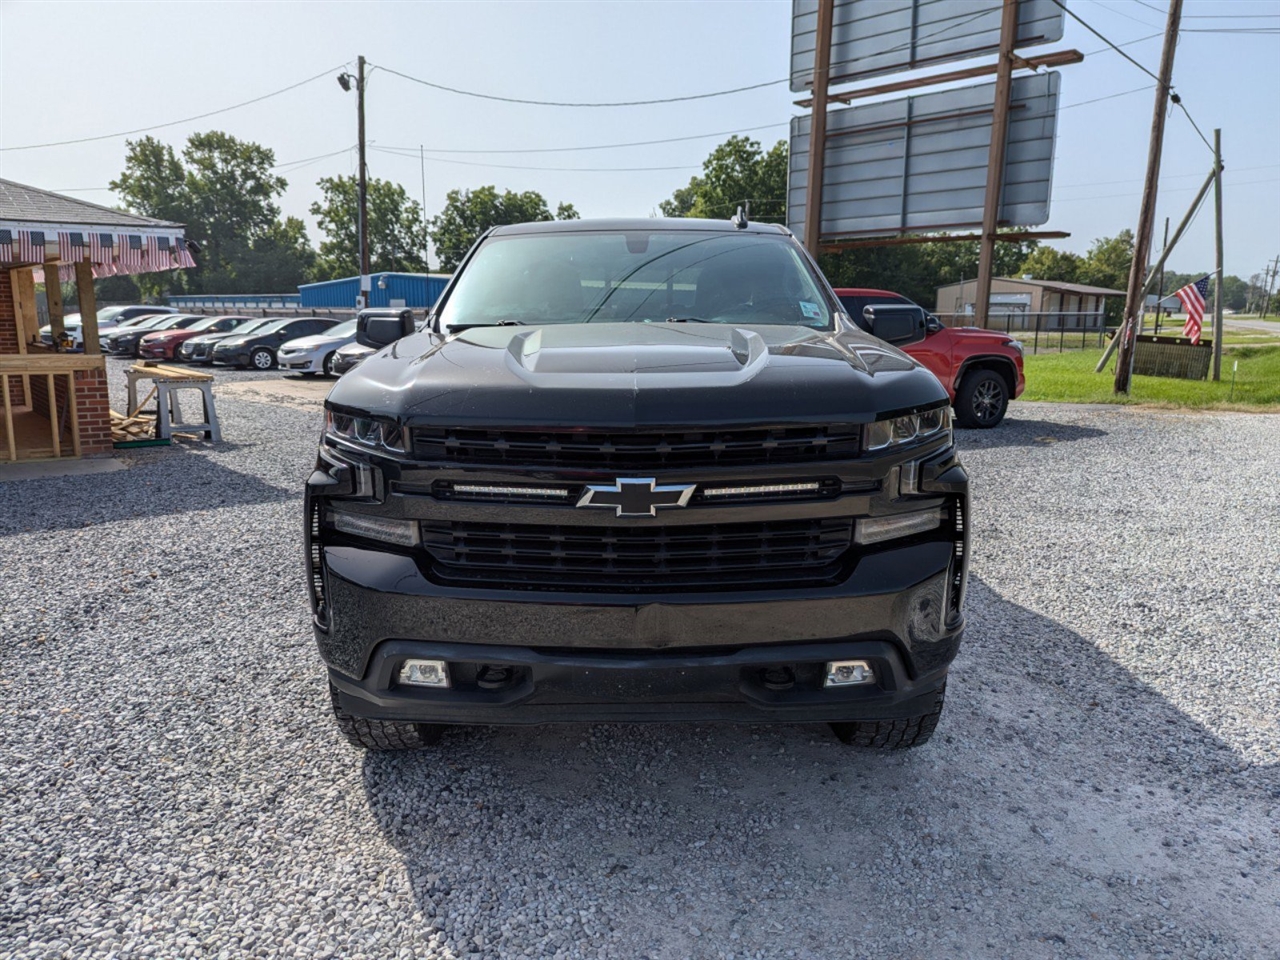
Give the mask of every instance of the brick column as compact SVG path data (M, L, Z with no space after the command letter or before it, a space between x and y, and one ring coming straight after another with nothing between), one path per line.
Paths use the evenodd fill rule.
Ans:
M19 353L19 342L16 309L13 298L13 289L11 273L8 268L0 268L0 354L15 355ZM21 377L11 376L9 381L10 401L13 406L21 406L24 400Z
M111 432L107 378L104 370L83 370L75 372L76 398L80 428L82 457L111 456L113 452Z

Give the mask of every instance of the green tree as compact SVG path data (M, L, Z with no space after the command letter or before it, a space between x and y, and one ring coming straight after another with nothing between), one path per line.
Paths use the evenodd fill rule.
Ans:
M663 216L726 219L732 216L739 205L750 205L750 218L756 221L785 223L789 148L785 140L780 140L766 152L758 141L736 134L715 148L704 162L702 175L691 178L687 186L676 190L671 198L659 203Z
M1047 246L1039 246L1029 254L1013 275L1020 277L1029 274L1033 279L1066 282L1077 282L1083 259L1079 255Z
M423 272L427 269L426 250L427 237L420 204L410 198L401 184L375 178L369 180L367 186L369 259L371 271ZM316 267L316 279L327 279L353 275L359 272L358 211L358 180L353 176L321 178L317 183L323 193L323 201L311 204L310 210L326 238L321 242Z
M1126 290L1134 254L1134 236L1132 230L1124 229L1114 237L1097 238L1092 244L1079 267L1078 282L1089 285L1119 290Z
M487 185L471 190L451 190L447 195L445 207L440 214L431 220L430 234L442 271L453 271L479 236L493 226L528 222L551 221L553 217L546 200L536 190L519 193L508 190L499 194L495 186ZM555 219L566 220L580 218L571 203L558 203Z
M184 224L186 236L200 246L194 269L142 275L134 279L141 295L150 296L169 291L185 291L197 293L274 292L291 289L306 272L314 258L300 220L281 222L277 199L287 187L287 180L272 173L274 151L219 131L191 135L179 158L172 147L152 137L127 142L125 170L110 184L131 211Z

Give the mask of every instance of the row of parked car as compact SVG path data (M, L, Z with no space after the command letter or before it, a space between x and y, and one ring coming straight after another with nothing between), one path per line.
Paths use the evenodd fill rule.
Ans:
M355 342L356 320L341 321L319 317L277 317L257 318L234 315L210 316L180 313L165 307L125 307L109 317L98 316L100 345L105 354L180 362L221 365L260 370L280 369L304 375L341 375L374 351ZM67 333L75 343L81 340L81 325L76 315L66 318ZM402 311L366 311L371 314L399 315ZM41 331L47 341L52 337L48 327Z

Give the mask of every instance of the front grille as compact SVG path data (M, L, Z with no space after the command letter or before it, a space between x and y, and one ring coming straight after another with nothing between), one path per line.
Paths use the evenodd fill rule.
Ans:
M541 431L425 428L413 430L413 453L417 459L475 464L501 464L619 470L746 464L789 464L848 459L859 455L860 428L855 425L817 425L809 426L720 431L674 432Z
M629 527L423 522L422 533L436 579L469 585L501 588L642 590L663 587L674 589L740 585L762 589L797 583L819 583L834 579L840 572L842 555L852 546L853 519L837 518L712 525Z

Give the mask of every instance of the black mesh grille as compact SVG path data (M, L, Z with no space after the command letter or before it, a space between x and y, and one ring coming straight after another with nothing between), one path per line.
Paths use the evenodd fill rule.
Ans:
M858 426L817 426L706 432L555 432L475 429L418 429L413 431L413 453L418 459L476 464L506 464L603 469L652 469L669 466L709 466L735 464L785 464L846 459L858 456L860 435Z
M800 582L813 583L833 579L840 571L840 558L852 544L852 519L821 519L721 525L616 527L427 522L422 526L423 542L433 562L433 573L436 578L478 586L563 589L572 587L629 591L662 586L674 588L740 584L765 588Z
M965 522L963 500L957 497L953 502L953 519L954 529L953 560L951 568L951 580L949 593L951 614L958 614L961 608L963 596L965 565L966 561L964 544Z
M315 615L323 622L327 622L328 616L321 554L320 503L319 499L312 499L308 517L307 556L309 583Z

